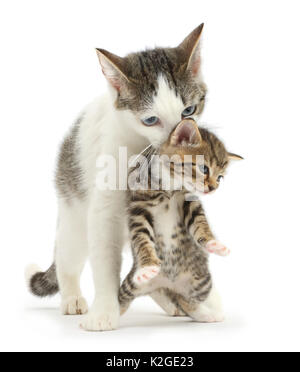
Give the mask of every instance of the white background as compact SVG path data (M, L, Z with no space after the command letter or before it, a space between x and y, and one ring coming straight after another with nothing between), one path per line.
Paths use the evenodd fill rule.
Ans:
M300 50L299 1L217 1L133 0L108 2L84 0L19 1L11 0L0 2L0 74L1 228L0 309L1 315L0 350L25 351L299 351L299 264L300 260L299 227L299 188ZM192 323L189 319L170 319L149 299L139 299L121 322L120 330L108 333L86 333L78 328L79 317L61 317L58 310L59 298L41 300L33 298L26 290L22 272L27 263L35 262L46 269L52 260L55 233L57 208L53 183L55 160L58 146L64 134L83 106L107 88L93 48L101 47L123 56L129 52L157 45L174 47L201 22L206 22L203 37L203 73L209 88L208 103L201 122L215 129L225 141L229 150L242 154L246 160L232 166L220 190L206 200L207 211L212 225L219 238L232 249L232 256L226 259L213 257L211 266L225 305L227 320L224 324L209 325ZM93 298L93 288L89 267L83 277L83 290L90 304ZM126 254L124 273L128 270L130 253Z

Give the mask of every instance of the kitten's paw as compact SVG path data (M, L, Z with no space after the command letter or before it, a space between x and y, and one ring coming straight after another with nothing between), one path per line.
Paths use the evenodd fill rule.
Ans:
M119 325L120 311L119 306L110 306L105 309L92 309L86 316L84 320L80 325L81 328L86 331L95 332L112 331L117 329Z
M87 313L88 311L88 306L86 300L82 297L74 296L72 296L62 301L61 308L63 315L82 315Z
M136 285L140 286L146 284L156 277L160 272L160 267L155 265L151 266L146 266L139 269L138 269L134 275L133 280Z
M176 308L174 312L171 316L176 317L187 317L187 315L184 311L179 308Z
M211 240L206 244L205 248L209 253L213 253L220 256L224 256L222 257L228 256L231 252L228 248L221 243L215 240Z
M222 311L215 311L210 309L203 306L202 305L201 309L191 315L194 320L201 323L218 323L223 322L225 321L225 317Z
M168 315L172 317L187 317L187 314L182 310L174 304L170 302L169 304L164 304L164 306L163 308L167 314Z
M194 320L198 321L196 322L205 323L221 323L225 321L225 316L222 314L205 314L207 315L203 315L199 318Z
M125 305L121 305L120 308L120 314L121 316L125 314L129 308L129 305L127 304Z

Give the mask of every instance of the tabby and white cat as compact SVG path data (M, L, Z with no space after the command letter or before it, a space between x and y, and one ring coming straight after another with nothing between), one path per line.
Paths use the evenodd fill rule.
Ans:
M26 276L32 292L39 296L52 295L60 291L62 298L62 313L71 315L87 313L88 307L80 288L80 277L86 261L89 256L93 272L95 287L95 300L82 325L85 330L97 331L112 330L118 327L120 310L118 298L120 283L121 254L124 243L124 231L126 224L126 191L99 191L95 182L97 173L96 160L102 154L112 155L118 160L120 146L127 147L129 156L141 153L150 143L157 148L164 143L183 117L191 116L197 121L204 107L206 88L201 76L200 41L203 25L196 28L177 48L159 48L129 55L123 58L101 49L97 50L103 72L109 83L109 92L86 108L63 143L59 157L56 181L58 193L58 201L59 213L54 262L48 271L44 272L34 265L27 269Z
M200 201L187 201L186 197L188 190L174 190L166 191L162 189L156 191L150 190L130 191L128 197L129 228L134 259L134 265L130 273L126 278L121 287L119 297L122 314L126 311L131 302L138 296L149 294L160 304L164 304L165 310L172 315L187 315L200 322L218 322L224 319L220 301L217 294L213 288L212 280L208 265L208 253L215 253L222 256L228 255L229 251L225 246L216 240L207 221L204 210ZM189 154L191 161L192 172L188 171L193 183L200 183L195 185L195 190L201 190L205 193L210 193L217 189L221 180L224 176L229 163L233 159L243 159L239 156L227 152L222 142L212 133L204 129L199 129L193 120L183 120L157 152L161 155L167 155L170 159L177 155L176 166L180 165L183 178L188 167L184 165ZM196 158L200 155L204 155L204 164L199 165ZM176 178L176 170L174 165L171 169L171 178ZM169 301L162 302L162 299L169 297ZM197 177L197 173L202 173L202 177ZM149 175L152 175L150 160L150 166Z

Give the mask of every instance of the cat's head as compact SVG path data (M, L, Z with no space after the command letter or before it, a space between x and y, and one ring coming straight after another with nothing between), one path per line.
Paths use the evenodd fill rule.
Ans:
M203 128L199 128L194 120L190 119L186 119L179 124L171 134L168 140L160 147L160 155L166 155L166 159L171 159L170 169L172 178L178 177L185 180L184 186L188 191L209 194L216 190L219 186L221 181L224 177L230 161L235 160L243 160L241 156L228 152L223 143L215 134Z
M171 132L181 120L187 117L192 117L197 120L204 107L206 92L206 87L201 78L200 40L203 24L197 28L176 48L158 48L138 53L133 53L123 58L102 49L97 49L98 56L105 76L109 82L117 110L122 110L124 114L128 116L127 124L136 132L147 139L156 147L165 141Z

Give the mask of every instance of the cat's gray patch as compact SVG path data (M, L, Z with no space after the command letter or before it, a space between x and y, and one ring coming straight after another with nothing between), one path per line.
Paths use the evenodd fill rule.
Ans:
M45 272L39 272L37 273L31 278L30 283L30 289L32 293L36 296L41 297L51 296L56 294L59 290L59 287L57 279L56 269L56 265L52 263L52 266Z
M69 202L75 197L81 199L85 197L86 191L83 185L83 171L79 163L79 157L80 149L78 141L78 136L80 127L83 117L80 117L74 125L69 135L67 136L62 144L59 155L58 160L56 175L56 186L60 197L64 198L65 200Z
M132 83L127 85L127 91L119 96L116 103L117 109L129 109L136 112L148 109L151 106L153 98L157 93L158 87L158 80L159 76L163 76L168 83L169 87L175 91L176 95L180 96L184 104L197 101L200 102L204 99L206 92L206 88L204 84L197 81L190 71L186 69L186 60L181 54L179 48L158 48L138 53L133 53L124 58L124 66L125 72L129 79Z

